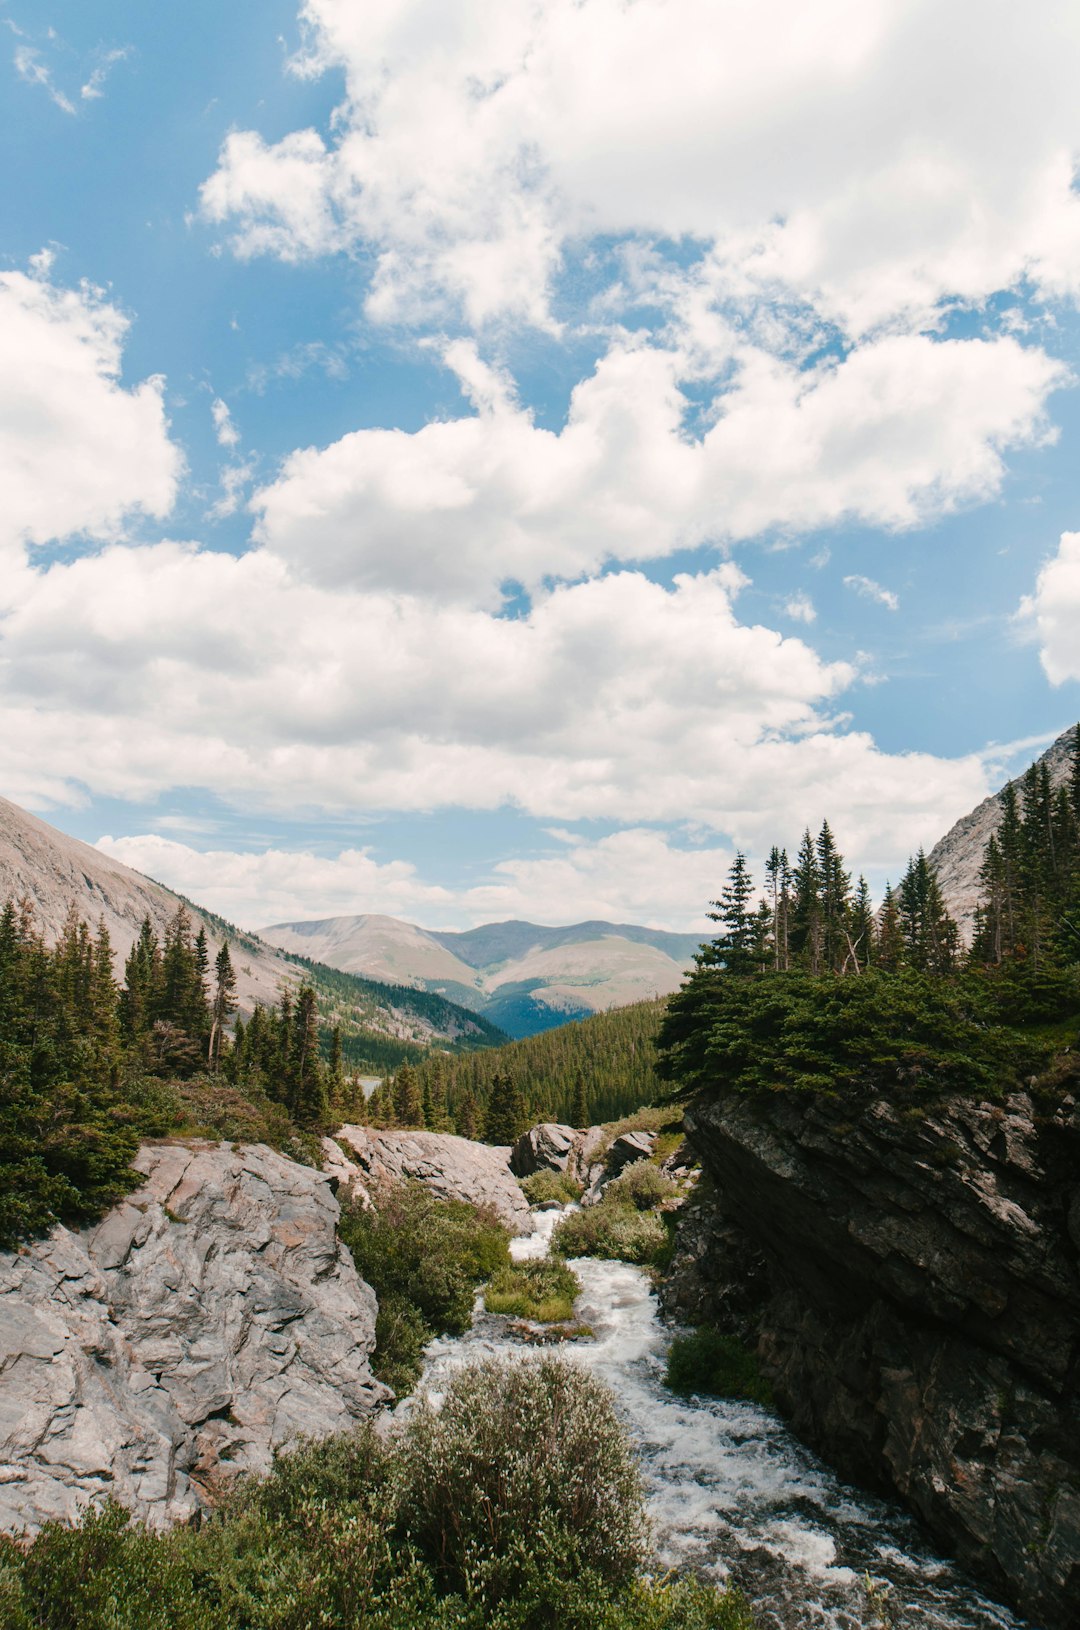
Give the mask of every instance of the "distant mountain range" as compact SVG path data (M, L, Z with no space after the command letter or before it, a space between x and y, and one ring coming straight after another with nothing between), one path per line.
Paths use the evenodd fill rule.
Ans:
M389 916L368 914L280 924L259 930L268 944L365 977L414 985L476 1011L514 1037L525 1036L597 1012L677 990L700 945L701 935L672 933L633 925L588 921L565 927L548 927L514 919L459 932L425 929Z
M465 1049L496 1044L507 1037L470 1004L464 1007L440 995L433 995L413 980L364 979L332 967L320 968L308 948L298 957L285 953L84 843L66 835L11 802L0 798L0 900L28 898L48 942L55 942L71 906L94 927L103 919L110 936L119 972L146 916L160 937L182 903L188 908L194 931L205 929L212 961L223 940L230 940L241 1014L249 1012L256 1003L275 1005L283 991L307 979L317 987L321 1017L341 1025L347 1057L388 1069L434 1043Z

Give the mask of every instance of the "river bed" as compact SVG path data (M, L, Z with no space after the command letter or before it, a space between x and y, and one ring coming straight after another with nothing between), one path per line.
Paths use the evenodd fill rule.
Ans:
M762 1630L867 1630L878 1624L894 1630L1031 1630L1027 1623L984 1597L968 1577L932 1550L917 1524L898 1507L846 1485L791 1435L777 1415L754 1404L705 1398L677 1399L663 1385L665 1355L673 1333L658 1317L656 1298L645 1272L628 1264L585 1258L572 1262L584 1289L574 1312L595 1330L595 1340L564 1344L559 1354L589 1367L611 1386L641 1459L659 1564L738 1583L753 1605ZM509 1332L509 1320L487 1315L479 1298L473 1328L462 1337L439 1339L430 1345L420 1391L436 1401L455 1368L484 1356L510 1357L535 1351ZM516 1259L545 1255L558 1212L535 1212L536 1231L510 1247ZM868 1578L886 1609L875 1608L866 1590Z

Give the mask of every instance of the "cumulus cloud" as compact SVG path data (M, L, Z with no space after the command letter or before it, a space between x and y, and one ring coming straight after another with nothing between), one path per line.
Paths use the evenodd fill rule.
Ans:
M808 371L746 346L733 351L731 379L717 399L715 423L696 438L686 431L687 401L679 385L691 369L685 354L645 344L616 344L573 392L565 426L558 433L537 425L503 373L484 365L472 343L458 342L444 353L476 410L472 415L433 422L416 431L355 430L325 449L298 449L253 500L259 539L311 580L330 586L373 587L490 600L507 578L528 585L594 571L607 561L651 559L687 545L749 538L769 529L800 533L852 518L885 527L906 527L998 491L1004 474L1003 449L1051 439L1043 408L1048 392L1065 381L1066 371L1038 348L1024 348L1013 338L935 342L924 336L888 336Z
M554 831L555 853L496 861L483 883L453 889L427 882L414 865L400 861L376 862L368 849L347 848L332 856L274 848L255 854L222 849L202 851L158 834L100 838L97 848L246 927L319 916L382 913L420 921L423 926L453 928L512 917L543 920L552 916L623 921L706 930L705 904L716 894L733 856L727 848L684 848L656 829L638 827L593 840Z
M28 577L2 626L5 700L0 731L0 779L15 797L55 795L57 780L130 799L180 785L208 788L237 803L370 810L517 807L543 819L605 818L629 825L689 820L751 846L787 834L794 812L812 823L828 814L852 852L890 864L985 794L987 777L979 760L883 755L867 736L834 726L831 708L857 676L849 664L824 662L806 643L739 620L735 604L744 579L732 565L662 586L631 570L555 589L517 619L398 594L331 590L296 582L283 561L259 549L239 559L168 543L143 549L117 547Z
M861 597L881 605L893 612L899 611L900 601L896 593L884 587L873 579L860 574L848 574L843 579L844 584Z
M49 281L51 258L37 257L36 276L13 272L0 273L0 478L3 494L0 541L40 544L82 532L101 539L115 536L125 515L137 511L163 517L173 505L183 459L169 437L163 401L163 381L155 376L128 390L120 384L121 347L128 324L125 316L93 288L64 289Z
M1043 567L1038 576L1035 592L1022 603L1021 614L1033 623L1041 648L1041 662L1052 684L1059 685L1069 680L1080 680L1080 533L1070 532L1061 535L1057 552Z
M309 128L268 144L253 130L232 133L202 194L206 216L229 226L238 252L296 259L362 243L377 256L370 314L407 319L445 302L474 324L502 316L552 323L551 291L568 252L598 235L701 243L717 297L735 302L780 294L858 336L886 323L922 324L946 298L975 304L1026 279L1051 296L1075 296L1080 282L1080 202L1071 184L1080 126L1075 90L1080 18L1063 0L1024 12L1005 0L938 7L908 0L822 0L810 20L799 0L758 8L682 0L676 12L663 0L557 0L540 7L527 0L389 0L367 7L350 0L303 0L310 45L297 71L344 70L347 97L327 139Z

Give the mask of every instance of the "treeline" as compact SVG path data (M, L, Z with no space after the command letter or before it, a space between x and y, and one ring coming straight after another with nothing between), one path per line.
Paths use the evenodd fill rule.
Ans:
M538 1121L554 1120L580 1127L615 1120L656 1099L658 1088L655 1041L666 1003L664 999L653 999L589 1017L497 1048L456 1057L435 1053L414 1068L406 1066L380 1085L366 1106L365 1121L376 1126L424 1127L499 1144L509 1143Z
M969 1090L991 1095L1023 1080L1040 1082L1042 1091L1075 1089L1080 1075L1074 1051L1050 1060L1055 1048L1074 1041L1080 1001L1080 735L1074 731L1065 779L1055 788L1045 760L1003 791L999 828L988 841L980 874L982 893L970 947L965 951L928 860L920 851L875 912L862 878L854 888L827 823L815 841L806 833L794 866L774 847L766 866L766 893L755 902L753 880L740 853L710 914L722 931L699 955L697 970L670 1003L658 1040L660 1076L679 1092L790 1088L831 1091L870 1086L879 1091Z
M890 972L905 966L923 972L946 975L956 969L962 952L959 930L946 909L934 871L922 850L909 863L897 888L887 885L881 907L875 911L864 876L854 884L827 820L815 840L807 829L793 864L785 850L773 846L765 867L765 891L754 904L755 886L744 855L738 852L720 896L707 915L722 926L721 934L704 946L697 960L700 967L721 967L731 974L802 971L811 974L860 974L872 966Z
M136 1182L130 1164L142 1136L200 1132L265 1138L282 1145L292 1136L324 1130L333 1108L352 1108L339 1042L331 1036L327 1059L321 1052L315 992L309 984L284 994L277 1009L256 1008L249 1022L229 1028L236 1009L234 972L227 941L211 963L204 930L193 933L191 918L181 904L160 938L147 919L125 963L123 984L114 978L112 946L103 922L94 933L73 908L54 947L47 944L29 902L8 901L0 914L0 1245L43 1229L59 1218L77 1222L96 1215Z

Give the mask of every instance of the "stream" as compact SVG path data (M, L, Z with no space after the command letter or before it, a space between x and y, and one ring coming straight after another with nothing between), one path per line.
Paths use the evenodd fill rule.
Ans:
M708 1398L678 1399L663 1384L665 1354L673 1332L658 1317L656 1298L645 1272L628 1264L585 1258L572 1262L584 1288L574 1312L595 1330L595 1340L562 1344L559 1354L587 1366L611 1386L641 1459L656 1551L661 1565L740 1585L754 1607L761 1630L861 1630L880 1624L895 1630L1028 1630L1026 1623L984 1597L964 1573L932 1551L919 1527L902 1509L845 1484L791 1435L777 1416L758 1405ZM537 1350L510 1335L506 1319L486 1314L479 1298L472 1329L462 1337L438 1339L429 1346L420 1391L436 1402L455 1368L484 1356L507 1357ZM545 1255L559 1211L534 1212L535 1232L510 1245L515 1260ZM887 1614L872 1607L864 1586L868 1576L885 1596Z

